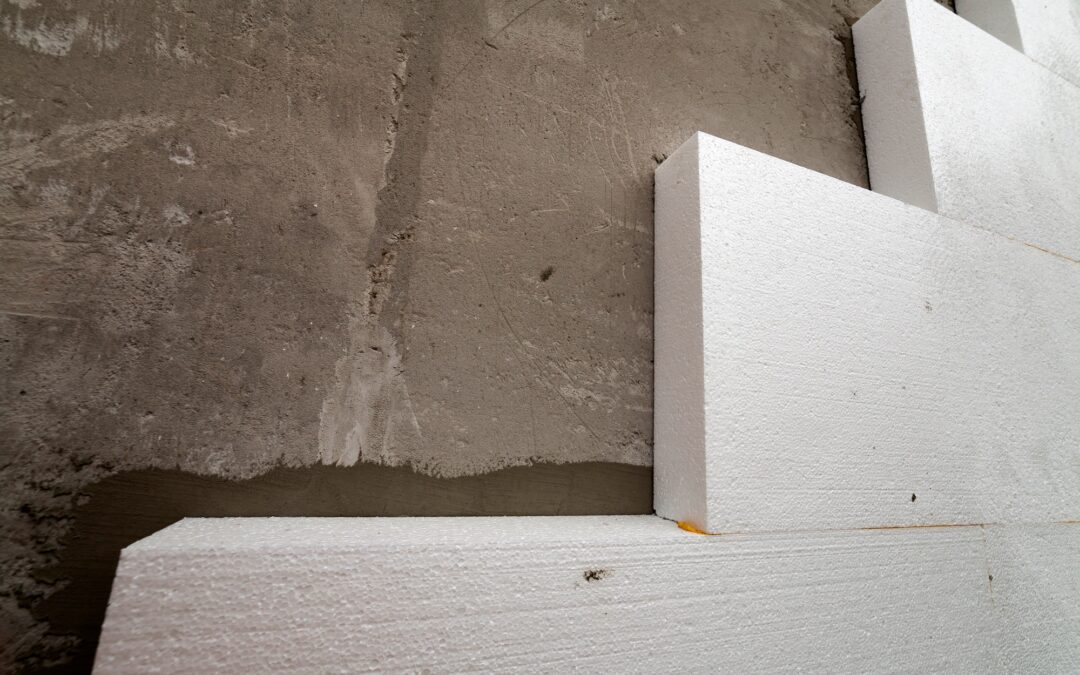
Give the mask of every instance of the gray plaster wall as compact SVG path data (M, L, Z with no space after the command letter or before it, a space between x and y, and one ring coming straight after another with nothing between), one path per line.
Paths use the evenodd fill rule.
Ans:
M667 154L699 129L863 186L867 185L848 28L875 0L607 0L471 0L414 2L383 0L0 0L0 639L0 669L86 668L119 547L182 515L648 512L652 398L652 171Z

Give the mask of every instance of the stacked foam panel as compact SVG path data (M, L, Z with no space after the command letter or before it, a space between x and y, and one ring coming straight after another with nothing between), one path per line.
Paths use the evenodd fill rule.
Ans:
M648 516L535 518L216 519L183 521L124 551L97 660L98 672L544 672L764 672L993 671L1024 664L1062 672L1071 670L1059 646L1080 619L1076 605L1049 602L1061 585L1076 584L1075 576L1058 564L1063 549L1077 554L1077 542L1060 531L1001 526L945 529L810 531L703 536L683 531L668 520Z
M1021 51L1037 62L1074 83L1080 84L1080 3L1075 0L955 0L957 13L1000 40Z
M1080 256L1080 87L936 4L925 0L884 0L853 27L872 190L962 220L1077 260Z
M97 658L99 672L340 671L877 671L1080 672L1080 210L1076 86L929 0L886 0L856 25L856 45L874 193L700 133L665 161L656 174L656 274L655 503L658 516L553 518L185 520L124 550Z

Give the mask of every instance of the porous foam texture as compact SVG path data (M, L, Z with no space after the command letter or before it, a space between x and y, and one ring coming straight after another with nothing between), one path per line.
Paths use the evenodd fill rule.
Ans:
M655 506L658 514L713 533L980 523L1050 522L1080 518L1080 305L1080 265L993 232L931 213L705 134L699 134L669 158L656 173L656 327Z
M1075 84L1080 85L1080 3L1076 0L956 0L955 5L959 15Z
M964 220L1077 261L1080 256L1080 88L931 0L883 0L853 26L871 189L954 218Z
M731 672L1032 671L1074 671L1080 667L1080 595L1076 576L1064 573L1077 558L1080 526L1058 525L1029 530L1008 526L701 536L651 516L530 518L187 519L137 543L123 552L96 662L99 673L506 671L510 672Z

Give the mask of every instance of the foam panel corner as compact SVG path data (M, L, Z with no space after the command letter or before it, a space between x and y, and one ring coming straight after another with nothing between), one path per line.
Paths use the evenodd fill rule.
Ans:
M1080 88L930 0L883 0L853 26L871 189L944 215L973 223L1072 260L1080 259Z
M961 16L985 31L1075 84L1080 84L1080 3L1075 0L955 0L956 11Z
M1080 518L1080 417L1080 265L971 224L946 218L705 134L698 134L665 161L656 173L654 503L658 514L711 533L1058 521Z

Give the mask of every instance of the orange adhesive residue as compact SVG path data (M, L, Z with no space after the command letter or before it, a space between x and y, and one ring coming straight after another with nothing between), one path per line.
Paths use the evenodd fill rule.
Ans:
M686 521L678 521L677 524L679 528L685 531L701 535L708 535L708 533L700 529L694 525Z

